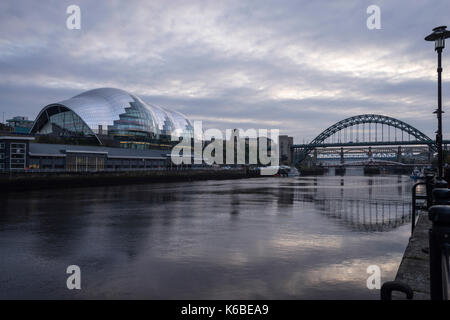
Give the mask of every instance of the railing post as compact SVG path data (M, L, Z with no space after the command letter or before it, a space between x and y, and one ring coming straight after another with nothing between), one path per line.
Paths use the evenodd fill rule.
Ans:
M418 184L416 183L412 188L412 210L411 221L412 219L411 228L411 237L413 233L414 232L416 216L416 191Z
M427 174L425 177L426 191L427 201L427 209L429 209L432 205L432 194L434 175L432 174Z
M416 210L417 191L417 187L420 185L426 185L426 183L424 182L417 182L419 183L415 183L412 188L412 205L411 222L411 235L413 234L415 227L416 218L416 214L417 208Z
M429 232L429 242L430 250L429 248L430 268L430 292L431 300L443 300L445 296L443 290L447 286L442 283L447 278L442 276L443 268L443 252L450 243L450 206L446 205L433 205L429 211L429 218L432 222L432 227Z
M432 300L442 300L447 297L446 292L444 295L444 288L448 287L442 283L447 277L442 277L443 270L442 266L445 258L443 252L450 243L450 189L446 188L435 188L432 193L433 197L433 205L429 210L429 218L432 222L432 228L429 232L430 260L430 292ZM442 185L438 180L436 185Z

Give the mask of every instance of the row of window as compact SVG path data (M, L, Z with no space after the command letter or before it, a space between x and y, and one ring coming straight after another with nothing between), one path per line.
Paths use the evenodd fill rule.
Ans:
M23 149L25 148L25 144L23 143L12 143L11 146L11 148L16 149Z
M10 168L13 169L24 169L26 166L26 144L24 143L13 143L11 144L10 155Z
M68 156L66 159L66 167L68 171L82 172L87 171L104 171L104 157L88 156Z
M18 151L25 149L25 144L19 143L21 144L16 143L12 143L14 144L11 144L11 149L14 150L20 150ZM5 148L5 143L0 143L0 150L4 150ZM16 151L11 151L14 152Z
M26 163L26 143L11 143L9 153L10 162L8 167L4 162L0 163L0 169L3 170L9 167L9 169L25 169ZM9 156L4 152L6 148L5 143L0 143L0 150L4 151L0 153L0 160L4 160Z
M105 168L110 169L124 169L147 168L157 168L164 167L166 163L164 160L144 160L146 161L132 159L108 160L103 156L94 155L68 155L64 163L64 159L49 157L31 158L29 168L32 169L62 169L66 168L69 171L103 171ZM11 143L9 153L10 162L8 166L4 163L0 163L0 169L4 170L7 166L10 169L26 169L26 143ZM0 161L7 158L6 152L0 152ZM0 143L0 150L5 148L5 143Z

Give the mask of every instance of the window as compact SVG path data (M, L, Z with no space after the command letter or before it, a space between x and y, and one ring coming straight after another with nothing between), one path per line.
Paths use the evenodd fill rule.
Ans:
M93 156L89 157L87 157L87 169L90 171L94 171L96 170L97 158Z
M69 171L83 172L88 171L104 171L104 161L105 161L104 157L91 156L81 155L68 155L66 159L66 169Z
M5 144L4 143L0 143L0 150L6 149L5 148Z
M4 159L5 158L5 154L4 153L0 153L0 160Z
M97 158L97 170L99 171L103 171L104 169L104 160L106 160L102 157L103 158Z
M10 156L11 159L10 162L10 169L25 169L26 159L26 144L24 143L11 143Z
M66 169L69 171L76 171L76 157L72 155L68 155L66 158Z
M77 170L75 171L81 171L79 172L87 171L87 157L85 156L77 156L76 159Z

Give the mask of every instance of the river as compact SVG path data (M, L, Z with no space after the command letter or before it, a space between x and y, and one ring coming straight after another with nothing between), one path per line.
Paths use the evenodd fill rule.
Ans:
M379 299L379 290L369 290L366 285L368 266L375 265L381 269L381 282L394 279L410 234L411 182L407 176L369 176L347 175L342 177L334 176L247 179L46 190L5 194L0 197L0 299L23 298L100 299ZM81 271L81 290L68 290L66 267L77 264Z

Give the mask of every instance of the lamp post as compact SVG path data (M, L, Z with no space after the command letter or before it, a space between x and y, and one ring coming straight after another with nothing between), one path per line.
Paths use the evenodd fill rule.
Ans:
M435 50L438 54L438 66L437 70L438 74L438 109L433 113L437 113L438 123L438 129L436 133L436 140L438 151L438 178L442 180L443 174L443 165L442 136L442 91L441 76L442 72L441 59L442 51L445 46L445 39L450 37L450 31L446 30L446 26L441 26L434 28L432 33L425 38L426 41L435 41Z

